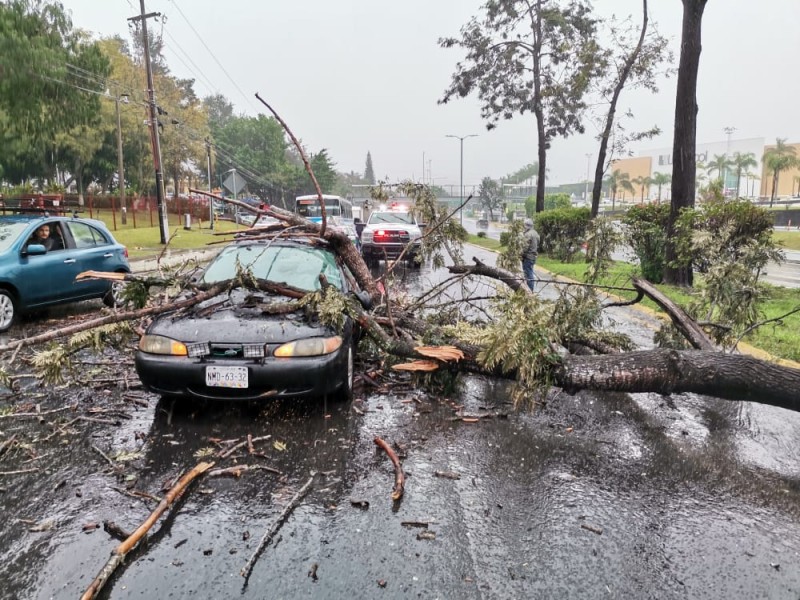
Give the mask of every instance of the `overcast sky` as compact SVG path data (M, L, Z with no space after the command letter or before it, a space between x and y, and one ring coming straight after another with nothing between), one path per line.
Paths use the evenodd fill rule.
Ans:
M479 0L205 0L146 0L147 12L162 12L167 22L149 22L152 33L163 35L168 63L174 75L195 78L197 94L223 93L235 104L237 112L251 114L264 111L253 95L257 92L271 104L312 152L327 148L339 171L364 171L367 150L372 153L376 176L394 181L422 177L423 157L436 185L459 184L459 141L444 136L479 134L464 141L464 185L471 186L487 175L497 179L537 159L534 117L517 116L489 133L481 120L476 97L437 105L450 79L461 52L438 48L437 39L456 34L483 3ZM768 142L779 136L800 143L798 60L800 56L800 0L709 0L705 13L698 95L698 143L725 140L724 127L735 127L734 139L762 137ZM139 0L62 0L72 14L74 25L104 36L119 34L129 38L127 18L139 13ZM659 94L623 93L622 104L635 112L637 128L661 127L663 134L642 148L671 147L675 94L675 77L663 81ZM554 142L548 158L550 184L581 181L586 177L587 153L597 152L594 130L584 135ZM660 32L670 39L677 63L679 55L682 7L681 0L650 0L650 13ZM599 14L625 16L641 11L641 0L594 0Z

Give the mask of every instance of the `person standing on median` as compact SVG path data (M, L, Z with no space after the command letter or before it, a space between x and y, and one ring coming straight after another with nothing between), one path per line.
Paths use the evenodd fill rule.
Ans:
M527 285L531 291L535 291L535 283L534 266L538 255L539 235L534 228L533 221L529 218L524 219L522 265L524 277Z

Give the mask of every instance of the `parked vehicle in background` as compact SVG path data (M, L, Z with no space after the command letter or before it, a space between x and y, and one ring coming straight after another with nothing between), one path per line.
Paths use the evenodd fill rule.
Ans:
M484 211L480 213L480 214L476 224L476 227L481 230L488 230L489 226L488 214Z
M352 224L353 218L353 208L351 200L335 195L322 194L327 217L337 217ZM295 210L296 214L315 222L321 222L322 217L321 208L318 195L314 194L312 195L298 196L296 199Z
M412 212L401 210L378 210L371 214L361 234L361 252L364 259L368 264L373 264L383 259L397 259L409 243L411 245L405 255L408 262L413 265L419 266L419 251L422 232Z
M101 297L107 305L112 306L116 303L115 287L107 281L94 280L74 281L77 275L83 271L130 272L127 249L116 241L103 222L91 219L21 214L0 217L0 332L8 330L23 313L50 306ZM38 243L32 243L35 232L44 225L48 226L54 243L50 250Z
M347 317L340 332L321 324L300 307L297 312L273 314L265 307L287 303L286 297L237 287L231 291L225 303L213 298L189 310L159 315L141 338L135 360L136 371L147 390L166 396L230 400L255 400L276 397L296 398L334 395L345 399L352 394L354 354L359 332L357 324ZM321 289L320 275L325 275L327 282L345 294L354 292L367 307L369 297L360 292L353 277L332 251L318 240L277 238L240 239L227 246L200 274L196 284L205 286L234 279L239 268L249 269L256 278L308 291Z

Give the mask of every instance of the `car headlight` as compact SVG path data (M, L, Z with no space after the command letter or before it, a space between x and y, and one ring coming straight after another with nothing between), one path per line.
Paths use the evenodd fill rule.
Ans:
M362 233L362 242L365 241L372 241L373 237L373 232L369 230L364 230Z
M158 335L149 335L147 334L141 337L139 344L139 350L146 353L164 355L183 356L187 356L188 352L185 344L167 337Z
M274 357L303 357L324 355L329 354L337 350L341 347L343 341L340 335L328 338L312 338L299 340L284 344L274 351Z

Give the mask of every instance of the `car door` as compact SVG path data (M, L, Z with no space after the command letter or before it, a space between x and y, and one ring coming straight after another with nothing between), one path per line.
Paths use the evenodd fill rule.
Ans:
M103 271L113 271L116 266L117 262L111 240L99 229L81 221L64 221L71 237L70 244L75 247L69 252L74 261L74 275L88 270ZM73 283L79 297L86 298L101 296L109 287L109 282L101 280L87 280Z
M71 249L66 246L62 229L58 221L43 223L49 225L52 239L56 242L51 250L41 255L30 255L25 252L28 240L22 245L20 252L20 267L22 276L19 280L18 286L21 298L27 307L33 307L68 301L81 296L81 292L74 285L74 279L78 272L76 268L76 262Z

